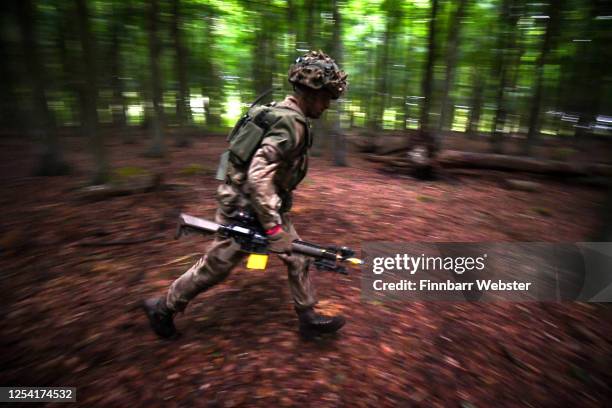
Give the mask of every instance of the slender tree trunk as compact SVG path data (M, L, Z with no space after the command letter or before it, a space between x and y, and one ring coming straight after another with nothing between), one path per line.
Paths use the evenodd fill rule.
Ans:
M317 12L317 0L306 0L304 2L307 14L307 18L304 23L304 30L305 34L303 38L305 39L306 47L310 50L314 50L316 47L316 35L318 28L318 23L319 19L315 17Z
M410 105L406 104L409 102L408 95L410 88L409 84L411 76L409 62L411 58L411 46L409 40L406 45L405 60L403 72L402 83L402 87L403 105L402 110L403 114L402 119L402 130L406 130L408 126L407 127L407 122L410 117ZM406 33L409 39L412 37L411 22L412 20L410 15L406 20L407 28L408 32Z
M198 58L202 63L200 71L203 77L203 81L202 91L203 95L209 99L208 103L205 108L205 114L206 126L209 131L214 131L221 123L221 117L223 98L223 87L212 59L211 52L216 40L212 29L215 16L215 9L211 7L205 7L205 26L203 35L206 47L200 47L204 52Z
M129 14L124 11L124 6L114 1L111 5L113 12L111 27L111 42L109 51L110 73L111 77L112 99L113 106L112 111L113 124L120 129L124 129L127 123L125 100L123 94L123 83L121 79L121 50L122 40L124 36L124 32L123 27Z
M543 73L544 69L552 43L552 38L556 33L560 11L563 6L559 0L556 4L550 3L548 9L548 15L549 17L546 21L546 25L544 37L541 47L540 54L536 63L534 93L532 97L529 118L528 133L525 141L524 150L524 155L531 155L533 147L537 140L540 126L539 116L542 102L543 78Z
M334 164L337 166L346 166L346 140L341 128L341 120L343 108L342 103L339 99L336 103L336 112L332 126L333 148L333 152ZM333 18L335 22L332 35L333 56L340 67L343 60L343 51L341 34L342 30L342 25L341 16L339 8L339 0L333 0Z
M57 10L58 16L56 30L56 48L61 66L60 82L62 87L71 95L66 101L68 108L73 116L73 122L78 122L82 127L83 121L83 108L80 102L83 98L83 88L82 79L84 75L82 72L82 65L73 48L69 49L68 45L71 41L75 42L79 40L78 28L69 23L77 20L76 11L72 4L66 4L60 3Z
M461 23L469 0L460 0L456 11L453 16L448 35L446 58L445 77L442 98L442 106L438 129L440 132L447 124L450 120L450 127L452 130L452 101L450 97L450 90L454 80L455 69L460 40L460 31Z
M376 123L375 90L368 86L364 89L364 94L365 125L367 129L372 130L376 129ZM376 83L376 64L366 58L364 64L365 66L364 79L368 84L372 83ZM370 37L374 36L375 32L372 27L369 32Z
M507 69L504 68L500 73L499 85L497 91L496 99L497 105L495 116L493 122L492 136L491 140L492 146L492 151L495 153L503 153L503 136L507 112L504 103L504 93L506 85Z
M82 93L83 98L82 102L83 110L83 129L88 138L93 154L95 163L95 167L92 184L100 184L106 182L109 176L108 166L105 149L101 135L98 129L97 100L97 68L95 56L95 40L90 28L89 12L88 5L86 0L76 0L79 32L84 64L84 79L82 82L85 86Z
M46 176L54 176L67 174L71 168L63 161L57 133L55 119L48 108L45 87L44 71L35 35L35 17L34 8L31 0L16 1L16 8L27 73L27 77L31 89L33 117L31 121L33 128L41 133L42 147L42 153L39 158L39 164L35 174Z
M514 0L503 0L501 11L500 20L501 31L499 35L498 44L498 54L494 74L499 80L496 98L496 111L492 129L491 146L494 153L503 153L503 144L504 130L507 113L506 101L504 100L505 90L508 85L509 69L508 65L515 43L515 26L518 19L518 15L513 13Z
M424 154L428 157L419 159L428 161L434 157L439 148L437 139L432 132L429 116L433 94L433 71L436 54L436 35L437 25L436 27L438 9L439 5L438 0L432 0L430 21L429 26L428 53L422 85L422 93L423 97L420 115L420 130L417 135L416 140L412 144L422 149L421 157Z
M269 11L267 7L260 11L260 23L255 38L255 46L253 49L253 58L254 62L253 67L254 91L256 96L268 90L272 87L272 79L271 60L274 54L273 43L274 27L273 14Z
M116 32L113 32L111 42L111 84L113 95L113 105L112 110L113 124L119 129L124 130L127 124L126 109L125 99L123 95L123 83L121 79L120 55L120 43L121 41Z
M159 5L158 0L150 0L148 7L148 30L149 52L149 63L151 71L151 86L153 110L151 119L153 135L152 145L146 153L146 157L163 157L165 154L165 148L163 134L163 113L162 80L159 65L161 54L161 43L158 37L159 15Z
M0 65L0 100L0 126L6 129L27 133L23 126L25 115L21 110L22 104L17 91L23 83L23 79L16 61L13 57L16 53L16 48L13 42L8 40L12 32L18 31L15 18L12 2L0 3L0 61L3 61Z
M388 91L387 86L387 69L389 57L389 46L391 41L392 33L391 35L393 17L387 12L386 19L386 26L383 38L383 43L378 49L378 57L375 71L376 73L376 91L372 100L374 104L374 113L371 124L371 128L375 130L382 130L384 127L384 115L386 104Z
M112 117L114 126L123 134L124 144L133 142L128 137L128 132L126 132L127 119L126 114L126 104L124 96L123 82L121 78L121 44L124 34L123 26L126 22L125 20L129 14L124 11L124 5L118 4L116 1L112 3L113 11L111 34L111 42L109 56L111 81L112 95Z
M306 12L306 18L303 23L304 35L303 37L306 48L310 50L317 50L324 47L321 43L321 38L318 31L322 24L319 17L322 11L321 2L317 0L305 0L304 5ZM318 120L313 120L311 130L313 137L313 145L309 153L314 157L322 156L324 151L326 151L328 129L329 125L328 121L329 113L327 112ZM329 50L322 50L328 53Z
M577 65L574 71L576 76L574 82L575 91L571 96L574 100L575 111L580 115L575 128L575 137L579 139L592 134L594 130L592 126L595 122L601 106L605 81L605 77L609 74L609 66L612 56L610 44L612 40L612 36L608 21L597 17L602 16L609 16L612 12L612 4L607 0L592 0L587 7L589 11L588 18L589 23L585 28L584 36L591 41L582 43L576 59Z
M467 133L471 136L476 136L479 132L479 126L481 111L483 96L484 86L484 82L480 70L477 68L473 68L473 84L472 89L473 91L471 105L471 109L469 114L468 125L468 129Z
M287 0L287 23L289 31L289 39L287 49L287 68L294 62L297 57L296 52L296 45L298 40L299 18L299 9L296 5L295 0Z
M180 127L176 142L176 146L183 147L190 145L190 141L185 135L182 128L188 125L191 117L188 81L187 68L187 51L184 45L182 29L183 17L181 7L181 0L173 0L172 4L173 8L172 33L174 42L174 46L176 54L175 59L175 64L178 82L178 89L176 103L176 108L177 120Z

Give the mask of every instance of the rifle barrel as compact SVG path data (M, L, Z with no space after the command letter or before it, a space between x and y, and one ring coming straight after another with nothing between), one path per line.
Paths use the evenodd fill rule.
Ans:
M322 258L331 260L335 262L338 258L337 254L328 250L303 241L294 241L292 244L292 250L299 253L317 258Z

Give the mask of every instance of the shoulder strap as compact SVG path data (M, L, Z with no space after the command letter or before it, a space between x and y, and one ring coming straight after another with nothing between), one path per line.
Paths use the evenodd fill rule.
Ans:
M273 107L264 106L257 112L253 112L254 115L252 121L258 126L264 130L264 132L267 132L273 123L275 119L273 112Z

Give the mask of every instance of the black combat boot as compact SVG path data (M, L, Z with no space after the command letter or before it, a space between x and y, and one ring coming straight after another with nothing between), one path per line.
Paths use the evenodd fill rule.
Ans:
M312 307L304 310L296 310L299 318L299 326L300 334L306 337L315 336L319 334L334 333L344 326L346 322L342 316L326 316L316 313Z
M148 299L143 302L143 308L149 320L152 329L157 335L163 338L175 338L178 334L173 321L174 312L167 308L165 297L161 297L159 298L152 298Z

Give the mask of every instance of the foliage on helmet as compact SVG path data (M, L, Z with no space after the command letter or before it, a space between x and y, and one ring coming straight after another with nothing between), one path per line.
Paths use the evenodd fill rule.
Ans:
M333 59L323 52L319 51L310 51L302 56L300 56L290 68L289 73L289 82L293 84L299 84L315 90L326 89L332 94L333 99L337 99L347 88L347 78L348 74L341 70Z

